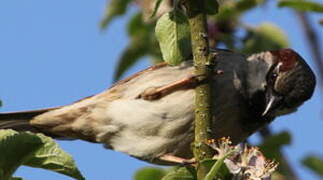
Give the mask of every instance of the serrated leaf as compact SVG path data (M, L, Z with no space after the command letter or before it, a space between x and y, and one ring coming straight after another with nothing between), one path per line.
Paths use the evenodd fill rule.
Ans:
M159 180L163 177L165 176L166 172L165 170L161 168L149 167L145 167L140 169L135 173L134 178L134 180Z
M244 47L242 51L247 54L257 53L262 51L276 49L284 48L288 47L288 40L286 35L280 28L273 24L269 23L264 23L262 24L256 28L252 29L249 30L249 34L246 38Z
M37 137L39 137L43 143L44 145L42 146L32 154L30 158L23 163L23 164L27 166L45 169L57 172L74 178L79 180L83 180L85 179L81 174L76 165L73 159L69 154L62 150L56 142L51 138L41 134L37 134Z
M318 175L322 177L323 177L323 158L321 157L319 157L314 155L310 155L306 157L302 160L303 165L304 165L308 168L314 172Z
M12 130L0 130L0 150L1 154L0 159L0 166L2 177L0 177L1 180L5 180L10 179L11 176L22 163L31 157L33 152L40 148L40 146L44 144L43 143L40 138L30 133L19 133Z
M102 29L107 28L107 27L112 20L118 16L125 14L126 10L128 6L132 0L110 0L108 4L107 5L104 17L103 18L100 23L101 30Z
M323 4L318 2L309 1L301 0L281 0L278 2L278 6L281 7L288 7L301 11L306 11L319 12L323 12Z
M189 169L185 167L179 167L181 168L177 168L172 170L163 177L162 180L196 180L195 174L197 173L195 172L191 172L196 170L192 169Z
M174 11L164 14L158 21L156 25L155 31L157 39L159 42L160 47L164 61L171 65L176 65L184 61L191 53L191 44L189 27L187 18L182 12L178 10L174 10Z

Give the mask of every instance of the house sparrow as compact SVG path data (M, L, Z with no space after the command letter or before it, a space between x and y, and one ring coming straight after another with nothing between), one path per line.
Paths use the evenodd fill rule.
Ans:
M190 146L194 138L194 87L198 86L200 82L196 81L197 77L193 74L194 69L192 61L186 61L177 66L171 66L164 64L153 66L117 83L102 93L83 99L72 104L55 108L21 112L5 113L0 114L0 129L12 129L20 131L40 132L56 138L79 139L104 144L106 148L122 152L139 159L158 164L165 164L169 161L178 162L183 158L191 158L192 154ZM232 141L236 144L244 140L253 133L270 122L277 116L294 112L301 104L312 96L315 85L315 77L310 68L299 54L290 49L263 52L246 57L244 55L226 50L217 49L211 51L215 56L216 66L214 70L214 76L211 80L213 84L213 107L212 138L230 137ZM219 71L223 71L223 75L217 75Z

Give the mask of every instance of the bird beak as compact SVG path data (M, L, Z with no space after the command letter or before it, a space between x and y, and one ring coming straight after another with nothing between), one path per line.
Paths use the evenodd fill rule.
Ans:
M270 89L268 89L266 95L266 104L265 109L262 114L262 116L267 116L274 115L274 113L275 113L277 109L278 111L279 105L280 107L283 101L283 98L272 90Z

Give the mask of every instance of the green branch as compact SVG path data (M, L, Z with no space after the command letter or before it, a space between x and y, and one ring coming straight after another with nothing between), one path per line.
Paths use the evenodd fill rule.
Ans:
M210 169L204 165L200 163L203 159L212 157L212 151L210 147L205 144L206 140L211 138L211 134L210 134L212 115L212 99L211 82L199 85L195 90L195 133L194 152L194 156L198 163L197 170L197 180L205 179L204 178ZM192 46L194 60L195 72L196 75L199 75L201 81L208 79L210 79L213 71L213 67L212 58L210 58L208 41L207 34L206 14L204 8L204 0L186 0L184 4L187 10L187 12L191 34Z

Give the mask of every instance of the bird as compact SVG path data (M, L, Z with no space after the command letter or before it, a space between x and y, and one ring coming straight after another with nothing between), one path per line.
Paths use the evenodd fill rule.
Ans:
M116 83L111 87L100 93L83 99L68 105L52 108L19 112L0 113L0 129L12 129L18 131L27 131L44 134L59 139L79 139L91 142L103 144L105 148L125 153L135 158L155 164L166 164L179 163L192 157L191 145L194 140L195 87L207 82L212 83L212 117L211 138L218 139L228 136L235 145L242 142L256 131L272 122L276 117L294 112L307 100L311 98L314 91L316 82L314 74L303 58L295 51L291 49L282 49L265 51L247 56L230 50L220 49L213 49L209 51L213 56L213 60L216 64L212 72L212 77L203 81L198 81L198 75L194 75L194 64L192 60L187 60L176 66L172 66L165 63L152 66Z

